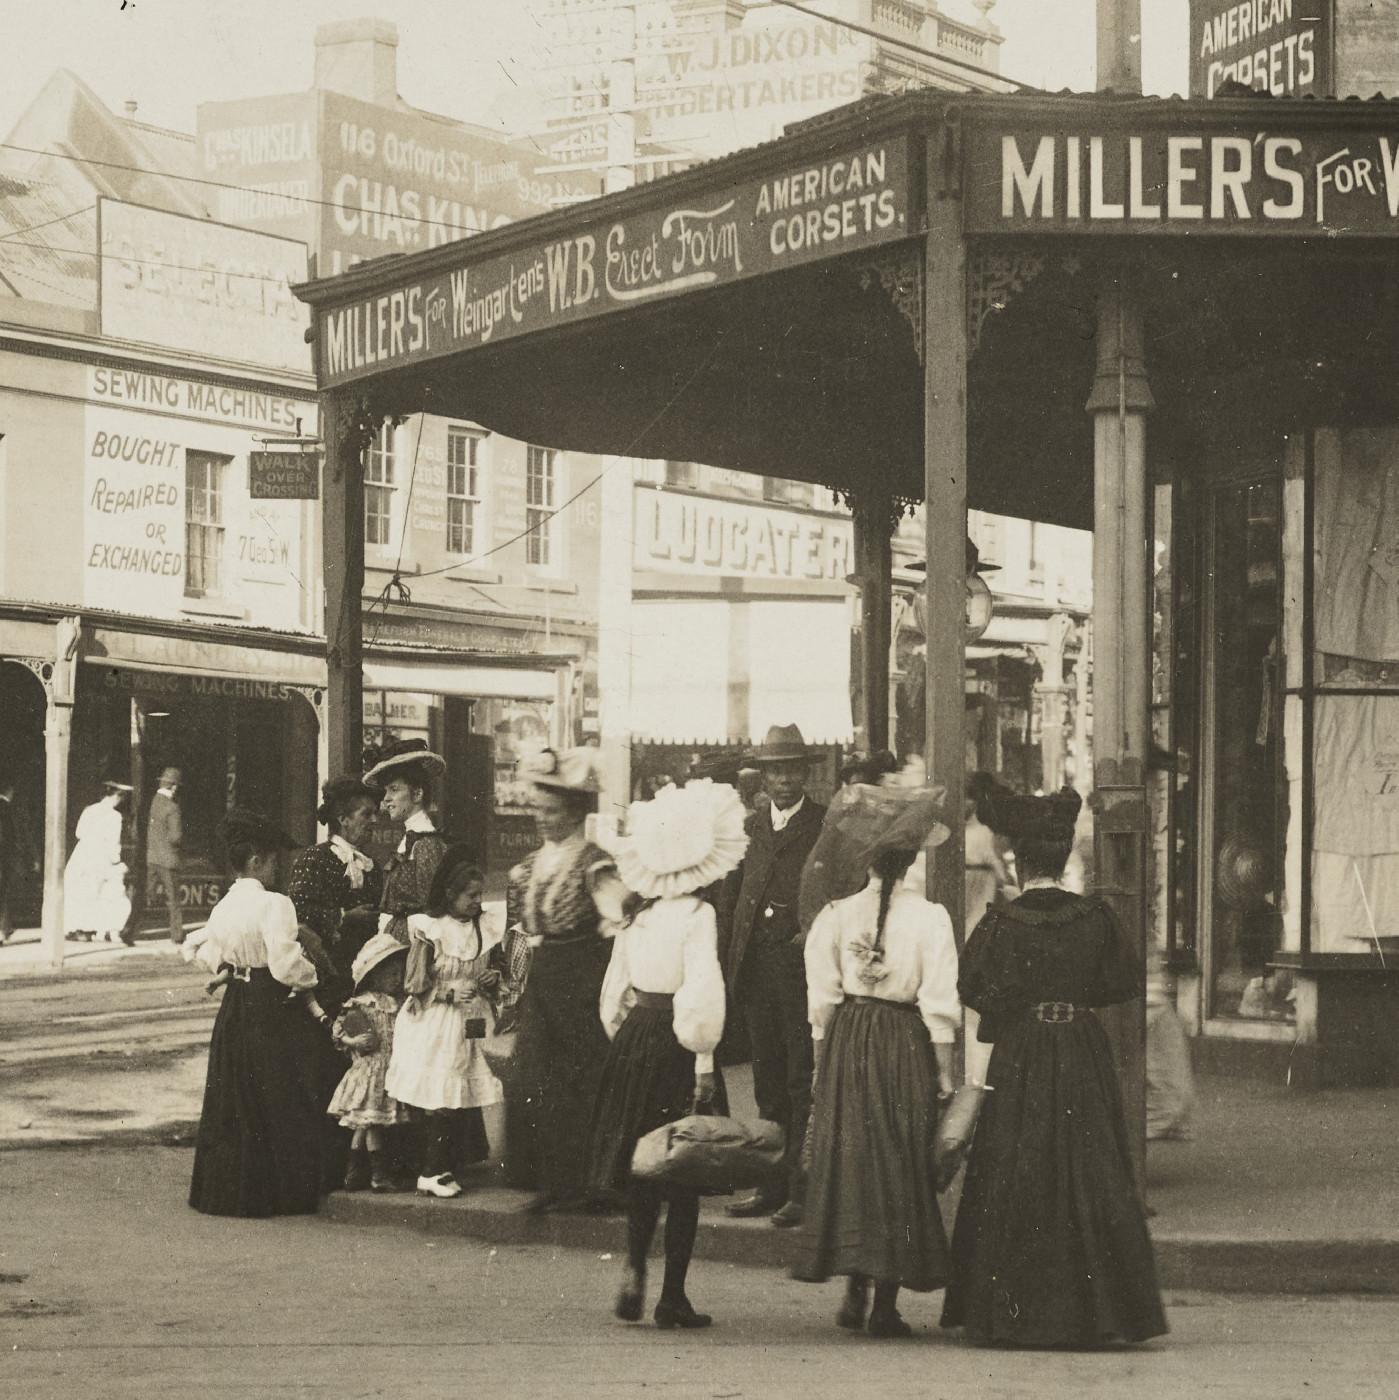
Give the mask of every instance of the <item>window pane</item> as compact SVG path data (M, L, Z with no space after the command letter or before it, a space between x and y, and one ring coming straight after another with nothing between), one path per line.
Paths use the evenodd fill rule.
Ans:
M1293 1014L1286 979L1267 967L1281 942L1283 898L1280 840L1287 828L1287 790L1281 779L1283 713L1278 689L1279 563L1282 524L1280 480L1270 479L1223 488L1215 497L1213 548L1212 704L1214 749L1212 766L1213 888L1210 929L1208 1009L1210 1016L1286 1020Z
M228 459L190 449L186 451L186 483L185 506L186 531L185 554L185 592L187 596L198 597L217 593L220 589L223 542L223 477Z

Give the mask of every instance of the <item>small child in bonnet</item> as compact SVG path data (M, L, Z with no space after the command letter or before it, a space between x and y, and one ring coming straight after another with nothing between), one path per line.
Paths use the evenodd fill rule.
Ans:
M384 932L369 939L351 964L355 992L336 1021L333 1033L335 1043L355 1056L330 1102L328 1113L339 1116L340 1125L354 1130L344 1189L383 1192L395 1190L383 1148L383 1128L407 1121L407 1111L385 1090L385 1079L392 1053L395 1018L401 1005L408 948Z

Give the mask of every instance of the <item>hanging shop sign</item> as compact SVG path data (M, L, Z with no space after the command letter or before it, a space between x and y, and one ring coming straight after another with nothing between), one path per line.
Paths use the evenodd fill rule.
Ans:
M418 278L405 277L381 294L319 312L318 342L322 383L327 388L393 367L429 360L684 293L719 286L908 237L909 177L906 140L901 138L858 146L832 159L732 184L720 184L618 219L581 220L576 232L493 256L473 257L469 241L455 266Z
M1296 107L1264 106L1246 123L1233 113L1220 123L1106 130L1056 128L1049 131L990 124L968 135L966 224L968 233L990 232L1268 235L1364 237L1399 235L1399 128L1384 134L1327 123L1326 130L1307 130Z
M1221 86L1229 81L1275 96L1330 96L1332 89L1333 49L1332 24L1334 0L1190 0L1190 97L1213 98Z
M253 499L282 499L319 500L319 454L312 452L288 451L253 451L248 453L249 481L249 496Z

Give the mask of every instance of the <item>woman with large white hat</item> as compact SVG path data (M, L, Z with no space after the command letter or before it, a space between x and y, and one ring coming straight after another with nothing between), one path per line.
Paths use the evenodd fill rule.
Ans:
M615 1312L622 1320L639 1321L642 1309L647 1255L663 1201L667 1200L664 1285L653 1315L660 1327L703 1328L711 1317L693 1310L684 1288L697 1228L699 1197L692 1189L632 1178L629 1166L639 1138L690 1113L693 1104L711 1103L726 1113L723 1087L713 1060L725 1024L725 986L718 956L715 912L697 893L737 867L747 847L744 807L733 788L704 779L661 790L650 802L632 804L628 836L618 852L618 871L626 885L646 902L616 936L600 1003L601 1021L612 1042L598 1095L590 1146L590 1186L595 1192L626 1191L628 1220L628 1261Z
M410 941L407 925L408 916L425 910L433 880L448 845L438 832L427 810L431 800L433 781L446 770L445 759L429 750L423 739L405 739L389 744L364 777L364 785L383 791L382 809L391 820L402 824L404 832L394 856L387 862L380 908L379 932L388 932L406 946Z

